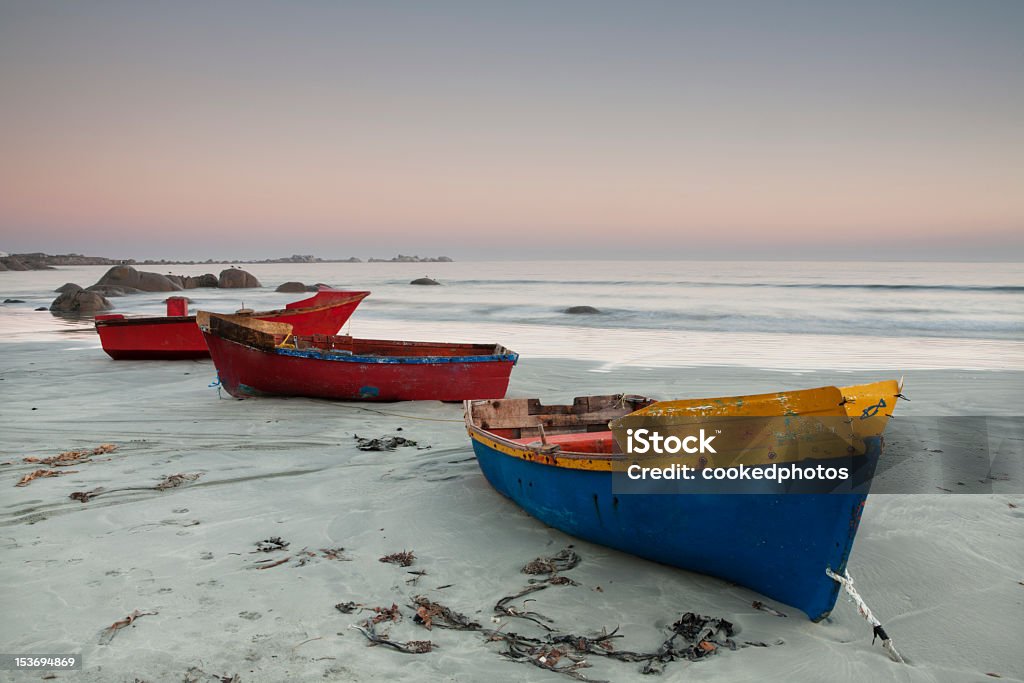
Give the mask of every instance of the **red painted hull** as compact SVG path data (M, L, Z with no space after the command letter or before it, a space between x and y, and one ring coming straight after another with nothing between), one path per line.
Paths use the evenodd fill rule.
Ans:
M167 360L208 358L210 353L194 316L145 317L129 318L122 316L97 316L96 327L104 351L114 360ZM288 304L284 309L252 313L251 317L262 320L291 324L298 334L336 334L369 292L322 289L310 298Z
M322 358L319 351L265 350L220 337L203 330L216 367L220 383L231 395L239 398L273 395L312 397L336 400L380 401L426 400L455 401L504 397L508 386L510 374L518 356L500 347L491 347L494 355L469 357L460 362L459 357L470 345L434 344L426 351L414 349L415 356L407 357L327 354L331 359ZM360 344L401 344L413 347L409 342L373 342L333 336L333 340L348 340ZM445 358L430 358L446 348L451 355Z

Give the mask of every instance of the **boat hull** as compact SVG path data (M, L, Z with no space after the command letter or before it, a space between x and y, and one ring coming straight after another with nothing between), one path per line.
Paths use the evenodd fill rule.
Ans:
M815 622L827 616L835 603L840 586L824 573L827 567L841 574L846 566L866 498L864 493L838 494L625 494L613 492L613 474L607 471L559 467L501 451L508 448L476 430L470 430L474 451L483 473L493 487L542 522L574 536L661 563L730 580L803 611ZM863 456L872 470L881 452L881 438L868 438Z
M374 401L431 400L455 401L504 397L517 356L511 353L493 357L448 358L434 361L430 358L396 359L336 355L285 349L266 350L245 345L204 331L222 386L233 396L240 398L259 396L297 396L337 400Z
M99 316L95 324L104 351L114 360L176 360L209 358L210 354L202 333L197 325L195 316L176 316L133 318L118 316ZM336 334L369 292L322 290L312 297L289 304L286 308L252 314L255 319L291 324L298 334Z

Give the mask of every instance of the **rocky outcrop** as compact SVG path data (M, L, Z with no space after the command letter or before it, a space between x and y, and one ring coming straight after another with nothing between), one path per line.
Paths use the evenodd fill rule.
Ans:
M176 275L167 275L166 277L183 289L191 289L203 287L211 287L215 288L219 286L217 276L210 273L198 276Z
M440 285L441 283L428 277L421 277L423 278L418 278L410 282L411 285Z
M96 284L86 288L86 291L95 292L108 297L117 297L143 293L143 290L127 286L103 285Z
M426 257L412 256L400 254L390 259L385 259L369 258L370 263L390 262L413 263L425 263L452 262L451 258L446 256L434 257Z
M180 291L182 287L167 277L161 274L136 270L133 266L123 265L111 267L97 282L95 286L103 286L108 285L118 287L128 287L147 292Z
M276 292L289 293L298 293L313 292L317 291L317 287L313 285L305 285L304 283L295 281L289 281L278 286L275 290Z
M218 282L218 286L222 288L251 288L260 287L261 285L257 278L246 271L235 268L231 268L221 271Z
M112 309L111 303L102 295L96 292L79 289L75 290L70 290L60 294L49 307L51 311L62 313L78 313L85 314Z
M9 270L8 268L3 261L0 261L0 272L6 271Z
M6 304L15 303L25 303L25 301L23 300L11 298L7 298L2 302Z
M599 309L589 306L573 306L563 310L563 312L567 314L581 315L602 314Z
M133 260L113 259L102 257L93 257L76 254L51 255L39 252L23 253L0 257L0 261L12 258L17 259L32 270L53 269L53 266L105 265L118 265L135 262Z
M199 276L189 277L185 277L185 288L189 289L194 288L205 288L203 287L215 288L219 286L218 277L211 273L207 273Z
M18 258L13 256L3 258L0 262L4 264L7 270L14 271L25 271L30 269L27 265Z
M63 293L69 291L76 291L82 289L82 287L74 283L68 282L54 290L55 292L59 293Z

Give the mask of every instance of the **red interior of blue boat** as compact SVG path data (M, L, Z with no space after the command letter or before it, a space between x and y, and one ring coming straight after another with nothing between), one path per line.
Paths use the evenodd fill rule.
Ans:
M546 439L548 445L559 445L563 451L569 452L603 454L621 453L610 431L602 431L600 432L586 432L548 435ZM531 437L515 438L509 440L523 444L541 444L540 436L529 436Z

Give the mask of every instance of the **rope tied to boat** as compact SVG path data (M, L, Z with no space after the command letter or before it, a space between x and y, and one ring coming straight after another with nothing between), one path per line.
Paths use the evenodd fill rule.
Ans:
M872 645L877 637L881 639L883 648L887 651L889 657L895 662L904 664L904 659L900 655L880 622L874 615L863 599L854 587L854 580L846 570L841 576L830 569L826 568L826 574L841 585L850 598L857 606L859 613L873 626L873 634Z
M221 391L221 383L219 379L219 373L217 373L212 381L208 384L208 388L216 388L218 393L218 399L222 398Z

